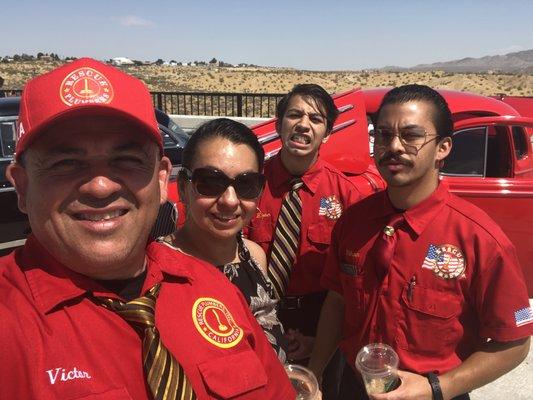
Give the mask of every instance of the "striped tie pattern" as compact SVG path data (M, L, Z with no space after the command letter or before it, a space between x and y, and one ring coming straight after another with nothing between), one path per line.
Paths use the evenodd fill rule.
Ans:
M292 267L296 259L299 244L302 206L301 200L298 194L298 190L302 187L303 183L299 177L292 182L292 188L286 195L282 203L275 230L272 244L268 272L269 277L274 287L276 297L279 299L284 295L288 286Z
M153 287L143 296L126 303L116 299L108 298L97 298L98 302L103 306L117 313L130 324L144 333L143 344L143 365L146 378L154 400L194 400L196 396L191 385L182 368L178 362L161 342L158 330L155 326L155 304L160 288L160 283Z

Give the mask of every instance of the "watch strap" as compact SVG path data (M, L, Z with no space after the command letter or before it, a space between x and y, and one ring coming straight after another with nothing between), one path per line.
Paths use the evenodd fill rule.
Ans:
M438 375L432 372L431 372L426 375L431 387L433 398L433 400L443 400L443 396Z

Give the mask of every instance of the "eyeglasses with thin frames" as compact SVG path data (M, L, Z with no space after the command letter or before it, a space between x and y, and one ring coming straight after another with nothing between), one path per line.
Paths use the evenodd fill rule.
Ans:
M408 152L416 154L427 144L434 140L439 138L439 134L428 134L426 130L422 128L401 128L397 130L386 128L377 128L370 132L370 134L374 141L374 148L382 148L390 145L394 138L397 137L404 148ZM428 140L428 137L433 137L432 139Z

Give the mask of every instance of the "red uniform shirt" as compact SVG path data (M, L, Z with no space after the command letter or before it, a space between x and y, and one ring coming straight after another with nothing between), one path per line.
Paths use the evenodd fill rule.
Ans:
M24 248L0 259L0 345L2 349L0 368L1 397L8 399L146 399L150 397L142 369L142 339L132 326L117 314L93 302L89 294L116 297L86 277L75 273L54 261L34 238L30 237ZM199 399L294 399L295 395L283 368L240 293L213 266L157 243L151 243L147 249L147 274L142 293L160 281L162 285L156 305L156 322L162 341L183 367Z
M319 158L315 163L302 177L304 185L298 192L302 203L302 217L300 235L300 244L296 261L292 269L287 295L302 295L325 290L320 286L320 279L331 237L332 228L344 209L361 198L360 193L351 181L335 168ZM249 238L262 246L268 256L282 202L286 194L291 188L290 182L294 177L284 168L279 155L268 161L265 167L267 182L258 206L258 211L250 223L248 234Z
M388 273L380 284L373 269L375 261L371 249L377 236L387 224L394 210L385 191L370 196L346 211L334 229L331 248L322 280L323 285L342 294L345 302L345 314L341 347L353 368L356 354L361 347L371 342L382 342L391 345L399 355L401 368L419 373L432 371L445 372L457 366L488 338L498 341L512 341L533 334L533 320L523 276L513 246L498 226L480 209L450 193L442 182L436 191L427 199L405 212L406 224L396 230L397 243Z

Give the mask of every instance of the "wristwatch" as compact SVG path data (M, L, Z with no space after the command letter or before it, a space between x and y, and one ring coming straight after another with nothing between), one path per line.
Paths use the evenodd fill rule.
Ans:
M431 387L433 396L433 400L443 400L443 396L442 391L440 386L440 382L438 377L436 373L431 372L426 375Z

